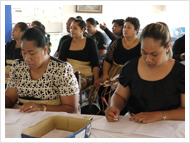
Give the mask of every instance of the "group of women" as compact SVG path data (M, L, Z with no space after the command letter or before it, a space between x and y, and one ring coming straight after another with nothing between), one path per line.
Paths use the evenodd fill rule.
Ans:
M45 111L63 111L71 113L77 113L78 109L79 91L82 91L90 87L89 98L93 101L99 94L99 102L101 110L100 114L105 114L108 121L117 121L117 117L122 114L129 112L133 115L130 120L134 120L137 122L146 123L164 119L170 119L185 120L185 70L184 66L171 58L168 55L171 50L171 38L169 30L166 24L161 22L148 24L143 30L140 39L136 37L140 27L140 23L138 19L134 17L128 17L124 20L113 20L113 34L108 30L105 23L99 26L106 32L112 41L107 52L106 46L103 38L100 32L96 30L97 21L92 18L87 19L86 22L80 19L70 18L67 23L69 34L66 39L61 40L57 52L58 59L52 57L47 54L48 48L45 35L39 27L28 28L21 37L20 42L23 59L13 61L9 74L9 79L5 93L5 107L9 107L20 108L20 112ZM119 76L118 86L113 88L101 86L101 83L114 77ZM78 83L74 73L77 69L81 74L81 88L79 89ZM106 97L112 110L106 109L100 97ZM103 74L99 76L99 60L104 60L103 67ZM85 29L91 36L85 36Z

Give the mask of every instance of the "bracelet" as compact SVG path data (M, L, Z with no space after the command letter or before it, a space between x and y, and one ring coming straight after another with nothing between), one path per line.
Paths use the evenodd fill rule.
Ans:
M163 120L167 120L166 119L165 111L162 111L163 116Z
M45 105L43 105L44 109L43 111L47 111L45 110L47 109Z

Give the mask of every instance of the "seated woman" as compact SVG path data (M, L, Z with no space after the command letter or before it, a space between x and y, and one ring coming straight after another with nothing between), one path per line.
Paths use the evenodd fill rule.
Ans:
M97 45L98 50L99 60L102 60L105 56L107 52L107 40L105 36L99 31L96 28L96 27L99 23L93 18L88 18L86 21L86 25L88 34L92 35L91 36L91 39L92 37L95 41Z
M178 61L184 61L185 59L185 33L184 35L176 40L173 46L173 58Z
M32 21L31 26L32 27L38 27L43 29L44 31L45 36L47 45L48 46L48 50L47 54L50 55L51 51L52 42L51 44L50 39L50 35L49 34L45 32L45 27L40 21L34 20L36 21Z
M10 67L11 69L12 64L15 59L23 59L21 49L21 40L20 40L22 35L28 28L27 24L23 22L19 22L13 27L12 34L12 39L14 40L10 40L12 41L6 43L5 48L5 89L6 87L7 82L8 84L9 73Z
M71 38L70 33L70 29L71 23L74 22L72 21L76 19L73 17L71 17L67 20L66 25L66 29L69 34L65 35L62 37L61 38L59 41L59 43L56 53L56 57L59 57L59 52L61 45L64 40L69 39Z
M122 38L123 37L123 33L122 30L123 32L124 19L114 19L112 22L113 26L112 29L113 33L108 29L105 23L101 24L100 23L100 28L105 31L105 32L112 41L111 43L113 43L113 41L119 38Z
M140 23L138 19L134 17L130 17L126 18L123 30L123 33L124 37L122 38L120 38L114 41L109 50L107 56L106 54L105 60L103 66L103 74L101 78L102 83L103 82L112 78L120 73L120 70L123 65L128 61L132 59L140 56L140 46L141 48L140 40L136 36L140 27ZM99 96L99 102L100 108L102 111L101 115L102 114L104 114L103 110L104 111L106 106L102 100L101 101L101 97L105 97L108 101L110 104L110 99L115 89L116 88L112 89L109 87L105 87L105 88L101 86L100 88L92 88L89 94L89 98L92 98L92 100L95 100L97 94L94 94L98 92Z
M59 58L60 60L69 62L73 67L74 71L80 71L81 75L81 92L82 92L89 88L92 84L92 82L95 87L98 87L100 82L99 75L99 66L98 55L97 46L93 39L88 37L83 37L83 33L85 29L86 28L85 23L83 20L75 19L71 25L71 28L70 33L72 38L66 40L62 42L59 53Z
M5 93L5 108L20 108L20 112L46 111L59 111L73 113L77 113L78 109L79 94L79 88L77 80L73 72L73 68L69 63L61 61L52 57L50 57L47 53L48 48L45 40L45 36L39 28L36 27L27 29L21 38L21 46L23 58L25 60L15 60L10 70L10 76Z
M127 102L128 110L133 116L129 119L141 123L147 123L162 120L185 120L185 66L177 61L176 61L168 56L172 51L171 48L171 39L169 31L167 27L160 23L153 23L146 26L143 30L141 34L141 52L142 56L134 59L128 62L123 66L119 79L119 84L111 99L111 107L112 113L108 108L105 110L105 114L108 121L117 121L117 118L121 111Z

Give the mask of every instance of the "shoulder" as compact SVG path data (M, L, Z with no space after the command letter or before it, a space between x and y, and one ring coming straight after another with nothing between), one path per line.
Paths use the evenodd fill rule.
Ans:
M138 63L140 57L137 57L133 59L126 62L122 68L122 72L123 70L126 71L132 71L133 69L137 69Z
M176 76L179 77L180 76L185 75L185 65L184 65L181 63L175 60L175 63L172 70L172 74L176 77Z
M14 40L12 40L8 42L4 45L7 47L7 46L16 44L16 41Z
M13 61L12 66L14 68L19 68L26 67L27 66L24 60L22 59L17 59Z
M70 63L63 61L54 57L50 56L50 65L53 66L54 66L60 69L61 68L67 68L72 67Z
M68 34L66 35L65 35L60 39L63 40L68 39L72 37Z
M86 40L87 42L91 42L95 43L94 39L90 37L86 37Z

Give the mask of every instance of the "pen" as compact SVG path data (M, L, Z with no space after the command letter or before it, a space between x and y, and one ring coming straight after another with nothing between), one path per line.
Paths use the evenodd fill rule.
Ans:
M115 115L115 114L108 104L105 98L103 96L102 99L111 112ZM118 121L118 118L113 117L116 118L113 120Z

